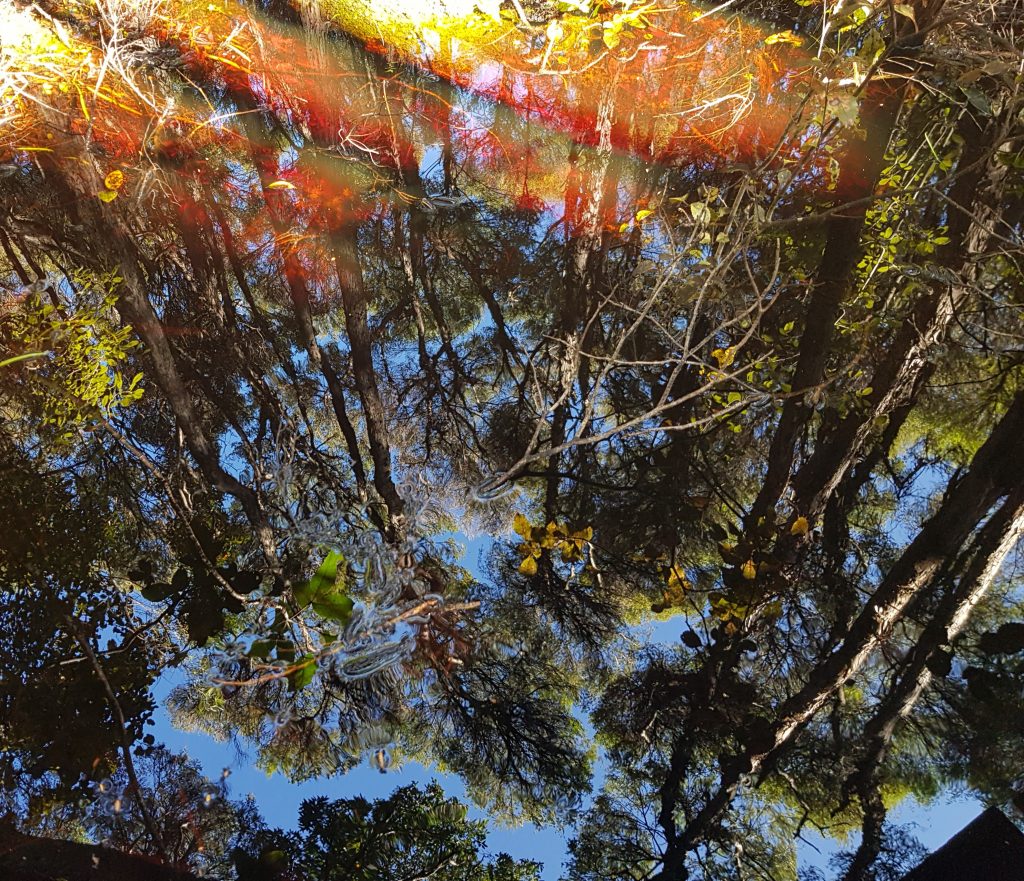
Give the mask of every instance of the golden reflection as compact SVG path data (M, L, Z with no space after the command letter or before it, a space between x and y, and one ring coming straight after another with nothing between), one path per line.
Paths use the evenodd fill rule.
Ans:
M291 24L232 0L93 0L67 3L60 19L33 7L3 9L3 45L0 67L1 161L61 150L78 136L102 155L99 178L117 168L126 178L124 191L98 186L95 195L106 202L140 199L159 188L179 195L180 187L162 177L168 171L204 186L227 185L233 153L281 152L280 139L305 141L323 155L282 162L280 155L265 160L269 194L288 210L360 218L373 212L375 202L423 198L402 185L433 152L459 156L462 166L490 192L522 209L562 211L567 226L623 230L652 209L643 196L595 206L574 195L574 180L618 156L639 164L750 164L797 147L802 132L789 130L807 66L795 35L772 35L741 18L685 3L605 3L600 11L583 2L546 22L524 25L522 7L467 0L384 0L296 0L300 21ZM269 113L276 121L268 131L253 129L251 115ZM354 37L367 54L336 38L313 39L317 33Z

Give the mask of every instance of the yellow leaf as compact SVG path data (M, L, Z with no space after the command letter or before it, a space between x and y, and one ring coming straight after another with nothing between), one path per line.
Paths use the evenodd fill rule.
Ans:
M667 583L670 590L674 592L682 592L691 586L685 576L683 568L677 564L669 569Z
M802 45L803 39L795 34L790 29L769 35L765 40L765 45L771 45L775 44L786 43L798 46Z
M911 20L916 26L916 20L914 8L908 4L895 4L893 8L895 12Z
M276 180L267 184L266 188L272 190L295 190L295 185L288 181L282 180Z
M651 210L647 209L642 209L636 213L635 218L637 222L641 222L645 219L655 213Z
M532 555L523 559L518 568L518 571L525 576L531 577L537 574L537 560Z
M749 560L744 563L741 569L741 573L744 578L748 580L752 580L756 578L757 572L757 568L752 560Z
M535 540L537 540L542 548L552 549L560 537L564 535L564 532L554 521L550 521L544 529L538 531Z
M118 195L116 190L106 189L97 194L100 200L106 203L112 202Z
M806 517L798 516L790 528L791 535L798 536L803 536L808 534L809 530L809 523Z
M124 183L124 174L119 170L114 170L107 174L104 180L104 186L109 190L115 191L120 189Z
M513 522L513 528L516 533L524 539L529 539L531 534L531 528L528 520L522 513L516 513Z
M571 542L562 542L560 548L562 561L567 563L576 562L583 559L583 551L581 543Z
M711 353L712 356L718 363L721 370L732 364L735 359L735 348L731 347L726 349L718 348L714 349Z

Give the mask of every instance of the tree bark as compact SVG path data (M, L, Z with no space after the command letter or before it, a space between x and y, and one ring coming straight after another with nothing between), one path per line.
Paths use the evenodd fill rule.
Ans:
M1006 560L1024 536L1024 489L1020 483L981 529L964 565L951 567L964 573L947 595L915 644L896 682L885 696L864 729L862 754L853 782L864 804L866 793L877 792L877 776L887 754L892 738L900 724L911 712L934 678L929 665L943 646L955 640L965 628L974 609L988 592ZM843 881L869 881L871 868L879 853L881 843L880 828L885 816L884 805L878 820L876 807L865 806L865 824L861 841Z

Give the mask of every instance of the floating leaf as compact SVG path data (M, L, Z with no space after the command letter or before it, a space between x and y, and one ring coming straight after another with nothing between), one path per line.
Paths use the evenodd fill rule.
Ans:
M288 674L287 679L289 683L290 690L294 691L298 691L307 686L314 678L316 671L316 665L313 655L307 654L300 660L298 665Z
M321 563L311 581L311 585L314 591L314 595L318 595L324 590L334 587L337 581L339 565L346 559L341 553L332 550Z
M741 568L741 575L747 580L752 580L756 578L757 573L757 569L752 559L748 559Z
M344 624L350 619L354 604L351 597L343 595L322 601L312 601L312 608L314 612L324 618Z
M124 174L119 170L114 170L107 174L104 180L104 185L108 190L115 191L120 189L124 183Z
M772 34L765 38L765 45L784 44L790 44L795 46L799 46L803 44L803 39L797 35L791 30L786 30Z
M344 557L340 552L331 551L322 562L313 576L309 581L298 584L294 589L294 597L300 607L304 607L315 601L320 602L330 601L337 593L338 568L340 564L344 562Z
M107 203L111 202L116 199L118 194L116 190L106 189L97 194L98 197L102 202Z
M296 188L294 184L285 180L276 180L267 184L266 188L270 190L293 190Z
M808 534L810 528L807 518L799 515L793 523L790 529L791 535L798 536L804 536Z
M268 658L274 646L273 640L255 640L250 647L248 652L248 656L253 658L264 659Z

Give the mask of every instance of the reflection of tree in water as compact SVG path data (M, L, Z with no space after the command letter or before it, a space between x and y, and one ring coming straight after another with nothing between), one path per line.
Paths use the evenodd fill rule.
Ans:
M24 804L41 804L127 763L151 708L147 687L165 669L188 672L170 702L178 723L257 745L260 766L300 779L342 771L364 754L379 764L416 757L458 773L495 816L554 820L581 806L593 758L578 716L588 709L610 772L573 845L574 877L794 875L792 841L807 824L838 834L863 827L845 876L865 879L892 842L886 810L903 796L966 780L992 800L1009 799L1018 783L996 758L1019 748L1016 652L977 639L1014 617L1013 557L1021 530L1018 258L1020 194L1011 2L985 13L948 3L949 23L932 4L823 20L814 6L765 31L741 18L609 7L529 31L513 17L433 24L428 70L398 24L389 54L329 30L336 13L321 6L326 32L307 42L311 9L154 7L147 13L110 4L5 13L27 40L5 44L2 74L6 119L0 246L9 298L1 314L7 528L1 561L12 651L4 678L4 781ZM35 711L55 694L84 708L67 719L82 749L43 736ZM458 534L495 536L479 581L458 562ZM680 646L643 644L637 626L676 614L685 624ZM985 730L995 701L1009 701L1005 731Z

